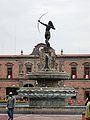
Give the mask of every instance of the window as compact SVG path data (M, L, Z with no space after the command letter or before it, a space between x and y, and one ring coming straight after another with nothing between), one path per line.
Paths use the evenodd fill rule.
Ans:
M10 79L13 77L12 74L12 64L7 64L7 78Z
M26 68L26 73L27 73L31 72L31 68L32 67L28 66Z
M76 79L77 77L77 72L76 67L71 67L71 77L72 79Z
M85 64L84 62L84 77L85 79L89 79L90 77L90 63L86 62Z
M76 79L77 77L77 63L73 62L69 65L71 65L71 79Z
M89 67L84 67L84 78L86 79L90 78L89 73Z
M29 62L25 64L26 68L26 74L32 71L32 63Z
M86 90L85 93L85 99L87 99L90 95L90 90Z

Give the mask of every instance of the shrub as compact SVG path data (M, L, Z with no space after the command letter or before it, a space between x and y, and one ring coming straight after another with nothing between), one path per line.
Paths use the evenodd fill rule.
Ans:
M25 103L25 100L16 100L16 103ZM0 100L0 103L7 103L7 100Z
M0 100L0 103L7 103L7 100Z
M25 100L16 100L16 103L25 103Z

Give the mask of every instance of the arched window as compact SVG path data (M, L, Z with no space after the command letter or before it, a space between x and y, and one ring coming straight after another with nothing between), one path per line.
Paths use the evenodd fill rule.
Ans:
M12 79L13 78L12 69L13 64L12 63L8 63L6 64L7 68L7 77L8 79Z
M90 79L90 63L88 62L86 62L82 65L84 65L84 78L86 79Z
M26 64L25 62L26 70L26 74L32 71L32 63L28 62Z
M70 64L71 68L71 79L77 79L77 63L73 62Z

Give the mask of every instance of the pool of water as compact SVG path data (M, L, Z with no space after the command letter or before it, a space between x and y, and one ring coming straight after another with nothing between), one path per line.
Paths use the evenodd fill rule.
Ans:
M15 104L16 107L29 107L29 105L25 103L26 104ZM5 103L0 103L0 107L6 107L8 105Z
M86 108L86 106L78 105L73 106L75 105L68 105L64 107L67 108Z
M66 108L86 108L86 106L76 105L77 106L72 105L63 106ZM18 107L29 107L29 105L25 103L19 104L20 103L16 103L15 106ZM0 103L0 107L6 107L7 105L7 103Z

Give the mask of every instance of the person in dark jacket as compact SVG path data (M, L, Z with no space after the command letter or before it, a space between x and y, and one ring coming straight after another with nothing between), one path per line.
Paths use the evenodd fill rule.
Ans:
M8 117L8 120L13 120L13 115L15 104L15 97L14 97L12 92L10 92L9 95L7 102L7 107L6 107L9 119Z

